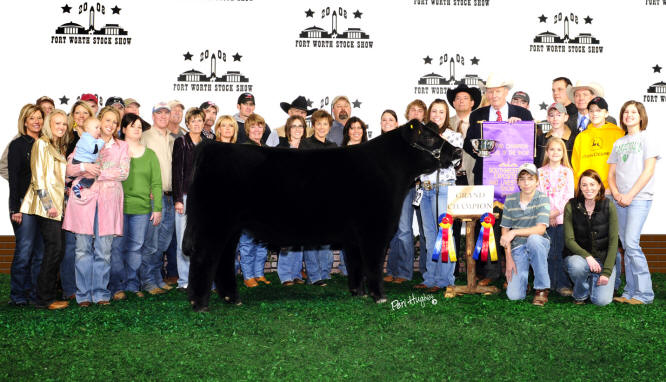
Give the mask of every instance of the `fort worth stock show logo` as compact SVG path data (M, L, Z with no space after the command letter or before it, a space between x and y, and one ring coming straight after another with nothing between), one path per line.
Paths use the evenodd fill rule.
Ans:
M348 27L343 31L348 22L352 24L358 19L362 19L363 13L359 10L353 11L345 9L341 7L327 7L318 12L316 12L311 9L304 11L306 20L312 17L312 21L319 20L319 26L315 25L306 28L300 32L299 37L295 42L295 46L299 48L329 48L356 49L373 48L374 41L370 40L370 35L362 30L360 27Z
M185 61L189 61L193 63L193 59L199 62L200 71L193 68L185 71L178 75L176 81L173 85L173 91L187 92L185 91L200 92L253 92L253 87L249 78L237 70L225 70L220 68L229 62L236 63L240 63L243 56L237 52L233 54L221 50L207 49L194 54L188 51L182 55Z
M543 23L548 24L549 18L552 23L552 27L555 32L551 32L548 28L543 32L536 35L529 47L529 52L548 53L589 54L598 54L603 53L604 46L600 45L600 40L590 33L584 32L579 32L578 35L574 35L582 24L584 30L587 25L592 25L594 20L591 16L582 17L574 13L567 13L559 12L549 17L543 14L538 16L539 24Z
M101 2L93 3L84 2L73 7L68 4L60 7L62 14L69 14L70 20L56 28L55 34L51 36L51 43L61 45L71 44L76 45L130 45L132 38L128 36L128 32L116 23L107 23L101 26L102 22L108 20L115 21L120 16L122 9L116 5L109 7ZM73 17L84 25L72 21Z
M666 84L663 80L658 82L654 83L647 88L647 93L643 95L643 102L650 103L666 103ZM657 73L661 74L662 67L658 64L652 67L653 73Z
M431 71L430 73L422 75L418 80L417 84L414 88L414 94L421 95L435 94L436 95L445 95L448 88L454 88L461 84L465 84L470 87L478 87L484 84L477 73L468 73L474 71L471 67L479 65L480 59L475 56L471 58L467 58L461 54L457 54L441 53L438 58L436 54L434 58L429 55L420 59L426 67L423 71ZM448 76L444 73L448 69Z
M444 6L472 7L484 7L489 6L490 0L413 0L413 4L421 6L421 5Z

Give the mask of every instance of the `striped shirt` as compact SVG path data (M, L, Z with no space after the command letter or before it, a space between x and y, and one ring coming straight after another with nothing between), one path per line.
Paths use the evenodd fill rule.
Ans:
M537 190L533 196L532 200L527 205L524 210L520 205L520 192L508 195L505 201L503 214L500 226L511 229L517 229L534 227L538 224L544 224L547 228L549 224L550 208L550 202L547 195ZM528 237L522 236L516 236L511 244L511 248L514 249L526 243ZM544 237L549 240L548 235L544 233Z

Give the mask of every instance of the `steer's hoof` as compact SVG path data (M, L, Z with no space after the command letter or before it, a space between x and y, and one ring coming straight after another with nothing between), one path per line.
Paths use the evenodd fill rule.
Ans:
M225 296L223 300L224 300L224 302L228 304L232 304L237 306L241 306L242 304L242 302L237 298L233 298L229 296Z
M387 299L385 298L380 298L375 301L378 304L382 304L387 302Z

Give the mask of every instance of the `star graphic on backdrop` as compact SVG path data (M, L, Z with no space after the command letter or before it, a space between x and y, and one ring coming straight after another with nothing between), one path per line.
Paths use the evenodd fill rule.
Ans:
M237 61L241 62L242 55L241 55L237 52L236 54L232 56L234 60L234 62Z
M432 58L428 56L427 55L424 59L423 57L424 63L425 64L431 64L432 60Z
M313 103L313 101L308 98L306 102L307 102L307 107L311 107Z
M362 13L362 11L361 13L358 9L357 11L352 14L354 14L354 18L359 18L360 20Z
M651 68L654 70L654 73L661 73L662 66L661 68L658 64Z
M184 60L190 60L191 62L193 55L188 51L187 53L183 54L184 58Z
M545 102L541 102L543 103L539 104L540 110L546 110L548 106Z
M315 12L310 9L309 8L306 12L305 10L306 15L306 19L308 17L313 17L314 13Z
M64 6L60 8L62 8L62 12L65 13L70 13L71 7L67 4Z
M471 60L471 65L478 65L478 64L480 60L481 59L476 58L476 56L474 56Z
M67 104L69 100L70 99L65 96L67 95L63 95L63 97L59 98L61 106L63 104Z
M546 23L547 18L546 16L542 14L542 15L537 18L539 18L539 22L542 23Z
M353 108L360 108L362 102L357 99L351 103L353 103Z
M114 12L111 14L120 14L120 12L122 8L119 8L117 5L110 9Z
M588 15L585 19L584 17L585 23L586 24L591 24L593 19L594 18L592 18Z

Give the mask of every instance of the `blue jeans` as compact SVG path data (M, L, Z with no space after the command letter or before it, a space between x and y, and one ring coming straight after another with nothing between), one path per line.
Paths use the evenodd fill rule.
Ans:
M448 185L439 186L439 194L438 198L436 189L424 191L420 206L426 241L426 250L422 250L421 255L427 256L426 271L423 277L424 279L423 284L429 287L437 286L443 288L454 284L455 280L454 273L457 262L442 262L441 255L436 262L432 261L432 254L434 250L438 228L438 224L437 219L439 215L445 213L447 205ZM438 211L436 211L436 202L438 199Z
M285 252L281 252L278 258L277 272L281 282L283 283L288 281L292 281L296 279L301 279L301 271L303 264L303 254L302 247L289 247Z
M166 259L167 263L164 272L164 278L174 277L178 277L177 252L177 236L174 228L174 233L173 233L171 242L166 252Z
M308 283L314 283L320 280L329 279L331 266L333 259L332 253L330 249L330 245L323 245L318 247L305 249L303 253L303 257L305 262L307 275L308 275Z
M414 208L412 202L415 192L414 188L410 188L403 202L398 228L390 243L387 264L387 274L397 278L403 278L411 281L413 274L414 252L414 238L412 226L413 224Z
M162 195L162 217L161 222L157 226L149 225L148 240L150 243L150 247L146 248L155 251L151 254L144 254L150 257L146 259L147 265L146 271L151 273L150 279L154 285L160 287L167 286L162 277L162 269L164 265L163 255L168 249L173 236L175 220L174 213L174 206L172 196ZM154 204L151 200L151 208Z
M247 231L243 231L239 240L238 250L240 253L240 265L245 280L253 278L259 278L264 276L264 271L267 255L267 249L265 246L255 243L253 238Z
M44 243L38 225L36 215L22 214L22 223L18 224L12 221L12 225L15 233L15 248L14 255L11 266L10 291L10 298L13 303L27 303L29 298L32 302L36 301L36 292L37 280L44 252Z
M77 291L76 294L76 299L78 303L85 302L90 302L109 301L111 296L110 292L108 288L111 266L110 262L111 258L111 249L114 235L99 236L98 231L98 215L96 210L94 221L94 235L76 234L76 256L75 260L76 282ZM94 239L94 249L93 246L93 237Z
M111 273L109 287L111 294L120 291L138 292L142 284L148 276L147 286L152 287L156 286L154 282L149 280L149 275L143 275L142 272L145 272L143 261L144 248L147 244L148 227L153 223L150 220L150 214L124 214L123 227L123 236L115 237L112 245L111 266Z
M76 291L75 261L76 253L75 255L76 239L75 234L69 231L64 231L65 249L63 259L60 266L60 274L61 284L63 291L63 296L66 300L69 296L75 295Z
M627 207L622 207L616 204L619 229L619 235L625 250L624 263L625 261L625 274L626 284L624 289L623 296L628 299L634 298L645 303L651 303L654 299L651 277L645 256L640 246L640 235L645 221L648 215L652 202L651 200L635 200Z
M184 214L175 213L175 231L177 242L176 260L178 277L178 287L187 288L188 284L189 268L190 261L189 257L185 256L182 250L182 245L186 223L186 207L187 195L183 195Z
M583 301L590 297L591 302L596 305L603 306L607 305L612 302L614 287L613 282L616 270L614 268L607 284L599 287L597 283L601 273L592 273L585 258L578 255L570 255L565 260L567 270L574 284L573 291L573 296L575 300ZM603 265L597 258L596 261Z
M550 246L550 241L544 237L540 235L533 234L528 237L526 243L511 250L511 255L516 269L511 278L508 282L506 294L510 300L520 300L525 298L530 266L531 266L534 274L534 290L550 289L550 281L548 273L548 254Z
M547 233L551 240L550 248L548 254L548 271L551 287L552 289L557 290L564 288L571 288L571 283L568 276L565 271L563 259L564 241L563 223L554 227L550 226L547 229Z

